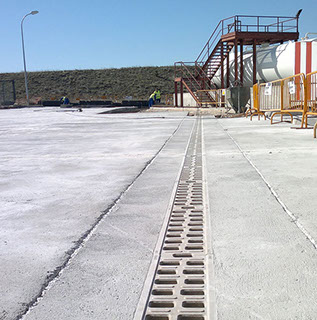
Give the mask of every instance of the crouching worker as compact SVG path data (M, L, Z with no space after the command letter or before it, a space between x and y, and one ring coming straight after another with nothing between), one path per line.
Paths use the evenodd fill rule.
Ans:
M152 107L155 101L156 97L156 92L154 91L151 95L148 102L149 107Z
M65 96L60 99L61 104L66 105L68 105L70 102L67 96Z

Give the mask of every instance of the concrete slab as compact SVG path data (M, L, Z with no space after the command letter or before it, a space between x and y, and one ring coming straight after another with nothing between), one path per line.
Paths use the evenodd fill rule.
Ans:
M317 174L317 140L312 138L312 130L302 130L290 129L294 125L286 124L280 124L271 126L264 121L252 123L243 119L237 119L233 122L229 122L225 120L218 121L224 128L232 136L278 194L287 207L309 231L316 240L317 238L317 219L315 212L316 203L314 199L317 191L317 185L313 179ZM239 126L242 124L243 128Z
M204 121L209 188L215 268L215 289L217 297L218 319L314 319L317 313L316 292L317 275L315 271L317 266L316 249L281 206L259 174L243 154L244 152L273 187L287 207L298 215L300 220L314 237L316 236L316 218L312 214L312 209L316 204L316 200L306 194L310 189L313 193L316 187L312 178L317 168L315 143L308 132L291 130L288 125L268 126L266 122L251 122L245 119L215 120L210 119ZM311 179L302 179L310 175ZM240 151L235 142L241 147Z
M136 181L117 204L114 209L101 223L91 237L59 279L47 292L35 308L24 319L132 319L140 296L163 220L165 216L171 195L187 144L188 137L194 120L190 119L186 121L172 139L143 174ZM65 310L65 302L68 306Z
M139 174L156 156L159 150L177 130L184 118L184 114L175 115L171 117L159 115L126 115L118 117L98 114L98 109L75 113L56 112L55 108L28 109L1 111L0 116L1 127L0 144L1 161L0 170L1 178L0 243L1 277L0 319L14 319L24 312L45 286L60 270L90 229L95 225L106 211L134 181Z
M81 113L56 112L55 108L0 111L0 172L1 176L0 243L1 274L0 319L25 319L29 320L50 319L132 319L135 311L164 217L195 117L185 117L186 113L167 111L117 115L100 115L98 109L85 110ZM289 124L270 125L268 121L260 121L241 118L221 119L205 116L203 122L207 176L208 180L215 276L212 282L215 287L218 319L254 319L315 319L317 313L316 266L317 219L314 214L316 187L314 177L317 172L316 149L317 140L312 138L312 130L291 130ZM38 295L39 299L33 307L29 307Z

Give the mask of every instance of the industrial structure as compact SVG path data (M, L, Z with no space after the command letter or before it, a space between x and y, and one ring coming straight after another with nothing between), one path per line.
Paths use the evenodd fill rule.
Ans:
M296 60L295 72L299 71L304 56L299 53L303 45L288 41L298 41L299 35L298 24L301 11L300 9L296 16L292 17L278 16L257 16L237 15L220 21L195 61L190 63L180 62L175 62L175 105L183 106L183 96L185 89L192 97L198 106L215 104L215 96L210 92L215 89L250 87L259 80L267 80L260 77L265 74L265 63L270 60L268 69L275 71L275 78L268 80L274 80L280 77L277 67L278 56L292 51L296 52ZM307 42L305 53L305 58L311 56L312 48L311 42ZM311 62L307 66L311 69Z

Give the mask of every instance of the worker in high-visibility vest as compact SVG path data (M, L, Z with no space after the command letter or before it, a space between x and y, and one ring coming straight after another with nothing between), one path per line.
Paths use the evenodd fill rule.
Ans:
M156 92L156 100L155 101L156 103L160 103L161 99L161 94L160 89L157 89Z
M67 96L63 96L60 100L61 104L66 105L68 105L70 102Z
M156 91L155 91L150 95L149 102L148 103L149 107L152 107L156 99Z

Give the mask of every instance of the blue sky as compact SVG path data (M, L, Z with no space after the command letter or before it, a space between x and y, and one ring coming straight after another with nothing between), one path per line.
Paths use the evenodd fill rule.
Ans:
M32 71L51 70L115 68L135 66L154 66L171 65L176 61L194 61L220 19L238 14L257 15L275 15L294 16L301 7L303 11L300 20L300 31L302 37L307 32L317 32L317 0L311 0L297 1L293 0L285 1L278 0L256 1L248 0L244 1L180 0L164 0L158 1L146 0L10 0L1 0L0 5L0 36L1 40L0 61L0 72L18 72L23 70L21 43L20 24L22 17L27 13L33 10L41 11L38 15L26 17L24 24L24 35L28 70Z

